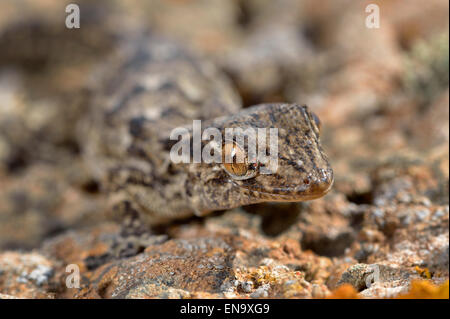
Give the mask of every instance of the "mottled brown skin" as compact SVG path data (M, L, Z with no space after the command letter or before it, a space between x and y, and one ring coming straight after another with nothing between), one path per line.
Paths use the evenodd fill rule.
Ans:
M194 214L201 215L215 210L228 209L244 205L269 201L304 201L321 197L329 191L333 182L333 172L319 142L319 130L317 118L309 111L308 107L295 104L264 104L242 109L238 97L214 66L193 57L187 52L170 42L154 37L138 40L139 46L128 45L118 59L117 68L109 68L102 77L106 79L102 94L97 97L88 125L83 127L86 161L96 176L103 181L104 189L110 194L115 206L138 212L142 220L148 224L157 224ZM202 128L215 127L223 131L226 127L255 128L278 128L278 170L272 174L257 174L252 178L238 181L225 171L223 164L174 164L169 157L170 148L176 142L169 139L170 131L177 126L189 127L194 119L203 119Z

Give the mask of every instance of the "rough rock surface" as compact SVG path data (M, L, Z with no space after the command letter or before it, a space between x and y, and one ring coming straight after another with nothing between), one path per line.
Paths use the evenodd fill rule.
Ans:
M326 298L448 297L449 261L449 164L448 2L435 0L413 4L398 0L380 4L382 19L381 29L366 29L364 25L366 1L322 1L319 9L315 1L242 1L205 1L153 1L153 7L134 0L125 3L101 2L92 12L103 13L103 23L87 43L99 43L86 52L70 46L78 63L66 64L49 60L44 68L36 71L33 59L24 70L0 54L0 298ZM205 218L193 218L155 229L148 246L132 255L119 258L110 251L120 226L107 218L108 212L95 184L84 173L74 124L83 114L87 71L108 53L119 21L127 31L142 25L183 42L220 66L241 93L245 105L274 101L296 102L309 105L323 123L321 138L335 173L335 183L331 192L323 198L307 203L257 205L213 214ZM0 3L0 45L11 27L34 18L52 21L65 9L61 1L46 1L42 8L32 2L19 8L13 0ZM67 287L68 265L77 265L80 273L80 288Z

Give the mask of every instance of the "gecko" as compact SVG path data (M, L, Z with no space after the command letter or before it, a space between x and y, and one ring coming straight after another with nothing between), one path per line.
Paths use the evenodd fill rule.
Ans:
M102 188L108 195L115 210L121 213L130 212L146 225L155 225L194 215L203 216L213 211L229 209L256 203L285 201L294 202L312 200L323 196L331 189L333 182L333 171L320 142L320 120L307 106L298 104L271 103L242 108L242 102L229 81L214 64L197 56L174 42L153 35L128 41L119 54L114 56L114 63L108 63L95 79L97 86L88 117L80 127L85 162L94 176L101 181ZM183 127L192 131L192 120L202 120L202 127L213 127L223 133L226 128L278 128L278 169L270 174L260 174L260 163L249 163L247 151L244 147L225 141L221 146L224 153L238 154L245 158L244 162L218 163L173 163L169 155L175 141L170 139L170 132L176 127Z

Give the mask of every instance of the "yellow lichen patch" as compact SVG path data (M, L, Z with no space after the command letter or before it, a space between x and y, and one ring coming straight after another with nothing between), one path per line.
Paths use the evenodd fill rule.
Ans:
M300 294L304 291L304 287L299 283L301 282L296 281L296 282L287 286L285 286L284 291L284 297L289 298L291 298Z
M437 286L430 282L425 280L420 281L414 281L411 283L411 287L409 292L405 294L397 296L398 299L449 299L449 281L447 280L443 285Z
M326 299L359 299L360 297L358 293L354 287L352 285L348 284L344 284L332 292L329 296L326 297Z
M429 268L421 268L417 266L416 265L415 269L418 274L422 277L427 279L431 279L432 276L429 270L427 269Z
M277 278L269 268L270 267L264 266L262 266L257 269L251 272L250 275L250 279L254 282L259 286L265 284L273 284L277 282Z

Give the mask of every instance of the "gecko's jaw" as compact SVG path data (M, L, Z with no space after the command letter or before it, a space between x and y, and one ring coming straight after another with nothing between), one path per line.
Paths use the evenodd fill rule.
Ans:
M240 183L239 186L248 194L256 199L267 201L280 201L287 202L285 201L293 202L313 200L321 197L328 193L333 185L334 179L332 170L330 169L322 173L320 178L312 178L305 182L305 180L297 182L299 184L289 185L283 185L273 186L273 184L269 186L260 184L250 183Z

